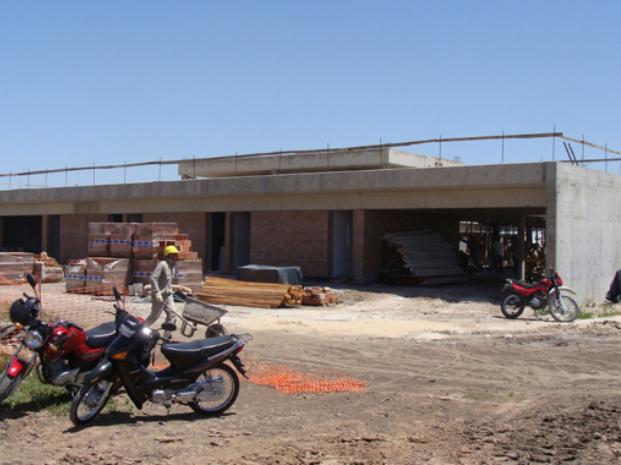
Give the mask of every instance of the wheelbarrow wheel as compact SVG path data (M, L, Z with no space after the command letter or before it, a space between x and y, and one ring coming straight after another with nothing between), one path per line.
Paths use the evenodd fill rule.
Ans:
M218 323L216 323L209 326L208 326L205 332L205 337L208 338L223 336L224 336L228 334L224 326Z

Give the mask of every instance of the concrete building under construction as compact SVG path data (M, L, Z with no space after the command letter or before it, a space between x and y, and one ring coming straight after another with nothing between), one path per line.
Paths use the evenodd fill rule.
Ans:
M320 278L349 278L366 283L377 279L382 266L382 237L387 233L423 229L437 232L456 248L466 225L479 225L489 233L492 227L512 227L523 252L535 231L544 232L546 264L557 269L568 284L578 290L581 301L601 301L614 271L621 266L621 177L560 162L467 166L457 162L403 152L389 147L371 147L334 152L308 151L302 153L190 160L177 163L181 180L142 183L53 188L19 189L0 191L0 248L7 250L46 251L63 263L86 255L88 222L117 221L176 221L191 238L205 265L205 270L231 271L243 264L300 265L306 276Z

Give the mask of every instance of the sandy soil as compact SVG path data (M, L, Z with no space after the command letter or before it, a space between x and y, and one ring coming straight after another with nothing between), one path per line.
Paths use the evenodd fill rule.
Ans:
M147 406L141 413L123 405L118 411L102 414L90 428L73 429L69 419L24 408L12 411L0 407L0 464L260 464L347 465L360 464L598 464L621 463L620 361L617 353L621 337L621 322L615 319L582 321L563 325L534 319L532 313L515 322L501 318L495 289L473 291L467 288L438 291L375 287L345 291L343 304L329 309L260 310L231 307L223 322L230 331L250 331L255 337L242 354L250 369L261 364L282 364L310 374L348 376L368 382L363 393L283 395L271 388L243 381L239 398L228 414L215 419L201 418L180 405L167 416L164 407Z

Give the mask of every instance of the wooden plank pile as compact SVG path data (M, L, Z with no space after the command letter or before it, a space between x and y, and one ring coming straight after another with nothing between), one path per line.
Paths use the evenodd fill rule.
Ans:
M206 279L203 287L196 293L196 297L204 302L216 304L269 308L288 307L301 305L304 291L302 286L270 283L249 282L210 276Z
M467 282L467 278L463 270L459 267L456 250L439 235L427 230L385 234L383 238L385 243L383 266L380 272L381 278L385 281L395 283L412 283L428 285L451 283Z
M339 303L338 300L337 294L328 287L321 287L318 286L314 287L305 287L302 298L302 305L307 306L327 306Z
M187 234L180 233L178 223L89 223L89 258L71 261L67 269L66 286L67 292L109 295L114 287L124 290L131 284L148 284L152 273L159 259L163 258L164 248L169 245L175 245L180 251L174 283L194 289L200 289L203 283L202 264L197 252L191 250L192 242Z

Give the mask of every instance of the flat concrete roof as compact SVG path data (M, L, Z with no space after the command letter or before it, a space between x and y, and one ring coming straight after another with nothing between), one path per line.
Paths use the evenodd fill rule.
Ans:
M139 213L177 211L231 211L345 209L470 208L541 207L546 205L547 172L553 167L554 163L531 163L525 164L466 166L421 169L405 168L268 175L159 182L38 189L23 189L0 192L0 215L21 215L95 213Z
M461 162L407 152L390 148L371 148L367 149L358 149L340 150L335 152L323 151L304 153L234 157L206 158L184 161L179 163L178 172L182 177L193 178L204 177L208 178L290 173L315 172L354 170L364 170L394 168L424 168L450 166L462 166Z

